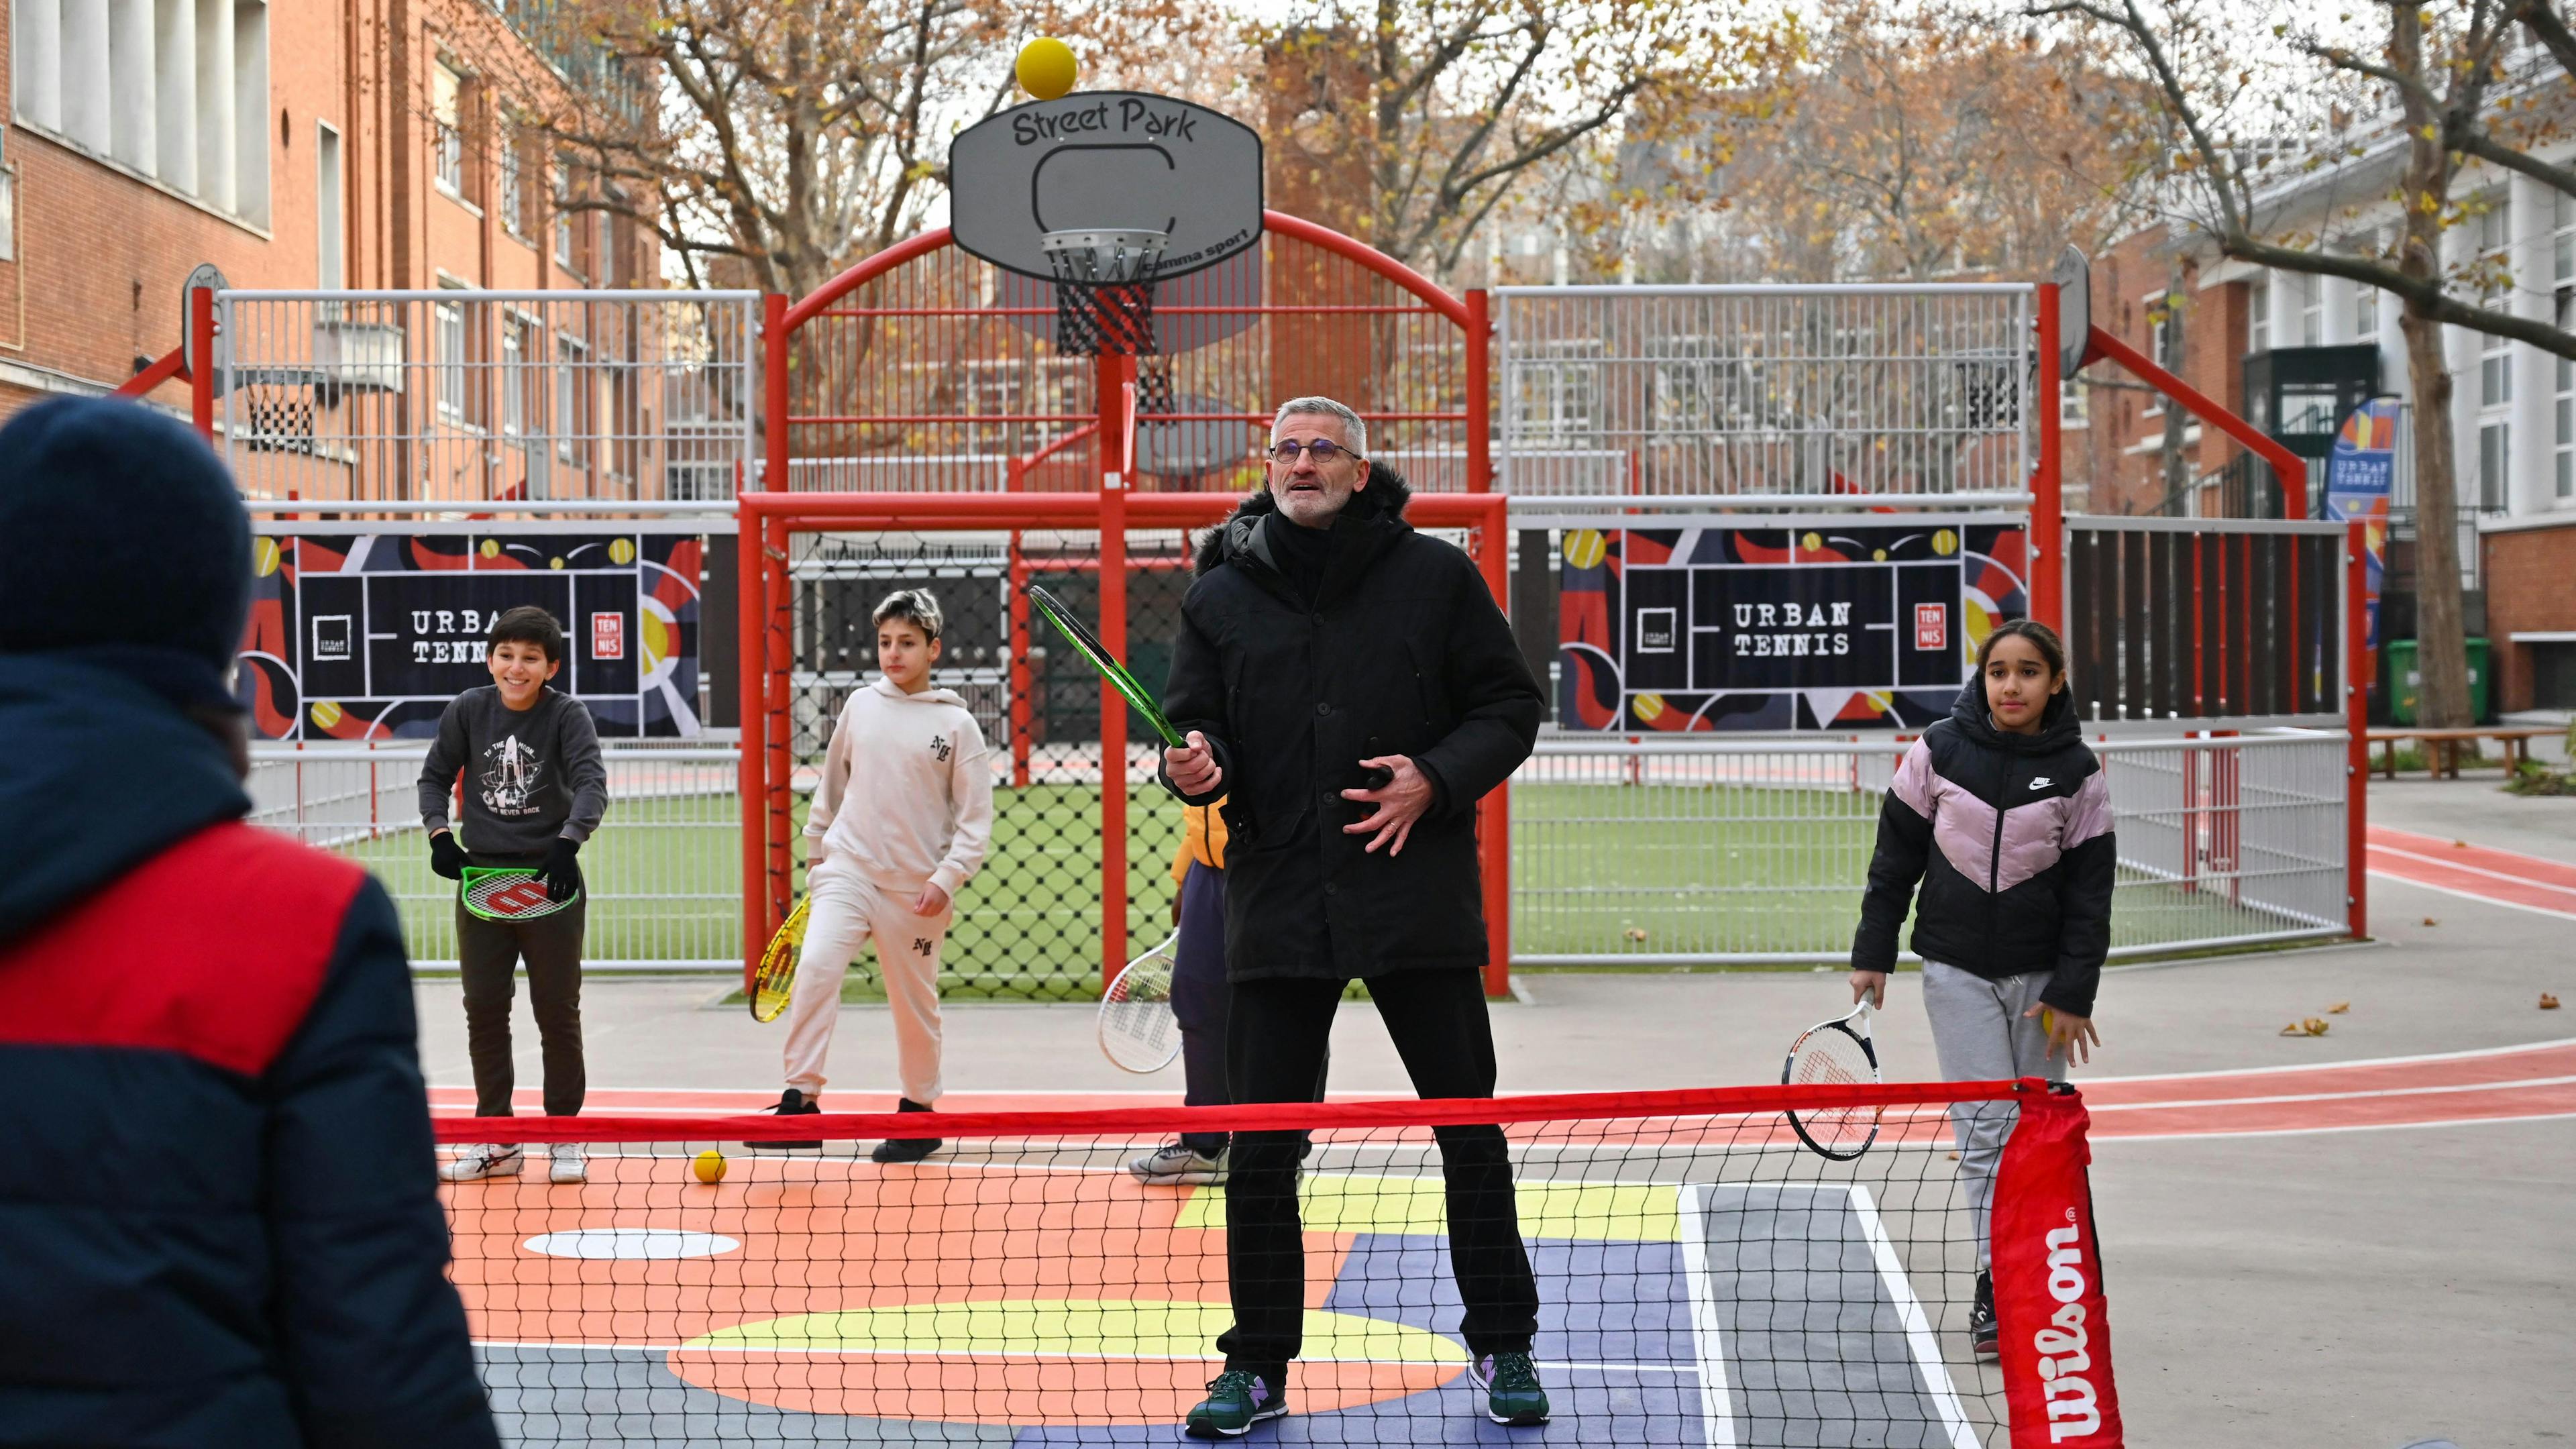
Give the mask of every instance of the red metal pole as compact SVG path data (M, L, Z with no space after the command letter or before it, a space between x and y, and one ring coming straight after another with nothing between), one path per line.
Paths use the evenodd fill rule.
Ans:
M1485 289L1469 289L1465 295L1466 320L1464 325L1466 364L1467 490L1472 493L1488 493L1494 486L1490 453L1491 413L1491 348L1490 295Z
M1022 550L1022 531L1014 530L1009 534L1008 549L1009 598L1009 726L1011 731L1012 784L1015 789L1026 789L1030 783L1031 729L1029 648L1032 643L1028 602L1024 591L1030 574Z
M1507 778L1479 802L1480 863L1483 904L1489 942L1489 955L1484 974L1485 991L1490 998L1510 994L1511 926L1511 859L1509 782ZM1479 568L1497 604L1508 612L1508 501L1503 495L1489 495L1474 537Z
M2031 610L2033 617L2061 632L2065 629L2064 558L2066 548L2062 496L2058 334L2061 299L2057 284L2044 284L2038 287L2034 342L2038 360L2036 396L2031 402L2038 412L2038 453L2031 479L2034 498L2030 524L2031 580Z
M763 490L782 492L790 491L788 423L789 412L787 298L781 294L766 294L763 298L763 317L764 473Z
M2344 582L2344 663L2347 727L2347 880L2349 931L2356 938L2367 937L2367 789L2369 774L2367 667L2367 524L2356 519L2347 525Z
M215 332L214 295L211 289L200 287L189 290L189 368L193 425L211 445L214 438L214 346Z
M762 625L766 615L761 558L764 521L759 500L745 497L737 514L737 692L740 732L738 782L742 813L741 862L745 936L744 945L745 990L750 992L767 939L773 930L764 867L766 831L763 741L765 710Z
M760 556L769 611L764 623L765 691L770 714L765 731L766 840L769 874L767 889L773 914L782 907L793 886L793 837L792 778L794 766L789 678L792 642L792 590L787 565L789 530L781 519L765 519Z
M1112 657L1126 657L1126 488L1133 466L1135 358L1110 354L1097 359L1096 375L1102 425L1099 437L1104 466L1099 495L1099 556L1100 640ZM1127 863L1127 703L1104 679L1100 685L1103 857L1103 991L1126 962L1128 898Z

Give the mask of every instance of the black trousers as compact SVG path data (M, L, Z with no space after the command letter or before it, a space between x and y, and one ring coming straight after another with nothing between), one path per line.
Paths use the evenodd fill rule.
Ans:
M511 1116L514 1084L511 1026L516 966L526 962L532 1009L541 1040L544 1109L548 1116L577 1116L585 1100L586 1080L580 1021L581 960L587 897L559 911L524 922L496 922L476 917L459 903L455 909L470 1062L477 1090L477 1116Z
M1224 1106L1230 1101L1226 1072L1226 1024L1232 999L1225 966L1225 875L1194 860L1188 865L1180 888L1179 933L1171 1000L1183 1044L1186 1106ZM1186 1133L1179 1140L1202 1156L1212 1158L1227 1150L1228 1138L1225 1133Z
M1235 1133L1227 1183L1228 1261L1235 1323L1217 1342L1230 1367L1272 1373L1300 1353L1305 1293L1305 1265L1296 1181L1299 1132ZM1496 1124L1436 1127L1442 1157L1452 1265L1464 1307L1460 1333L1472 1355L1529 1351L1537 1320L1538 1292L1519 1226L1506 1138ZM1480 972L1468 969L1407 972L1372 978L1366 984L1419 1096L1426 1098L1491 1098L1498 1074ZM1227 1037L1230 1086L1238 1104L1318 1100L1318 1073L1345 981L1267 978L1235 983Z

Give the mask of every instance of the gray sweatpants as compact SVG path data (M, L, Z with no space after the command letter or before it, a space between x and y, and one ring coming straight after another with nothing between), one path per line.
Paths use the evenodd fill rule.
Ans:
M1923 968L1923 996L1943 1077L1952 1081L1981 1081L2036 1076L2059 1082L2066 1078L2066 1059L2048 1056L2048 1036L2037 1017L2022 1014L2038 1003L2050 973L2040 972L1990 980L1954 966L1927 960ZM2018 1107L2012 1102L1955 1103L1950 1110L1981 1271L1990 1264L1990 1211L1993 1186L2004 1144L2017 1118Z

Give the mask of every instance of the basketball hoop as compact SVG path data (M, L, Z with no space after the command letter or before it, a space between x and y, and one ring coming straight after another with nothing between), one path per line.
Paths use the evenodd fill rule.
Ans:
M1153 287L1168 232L1130 229L1088 229L1045 232L1040 244L1053 272L1056 296L1058 350L1068 355L1095 356L1103 354L1148 355L1157 352L1152 307Z

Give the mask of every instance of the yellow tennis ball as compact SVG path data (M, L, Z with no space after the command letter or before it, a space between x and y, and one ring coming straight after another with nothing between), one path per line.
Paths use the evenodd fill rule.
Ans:
M1030 41L1018 55L1014 71L1020 85L1030 95L1040 101L1054 100L1072 91L1077 75L1077 61L1069 46L1057 39L1044 37Z
M697 1154L692 1164L693 1174L700 1183L713 1184L720 1182L727 1173L727 1160L719 1150L709 1149Z

